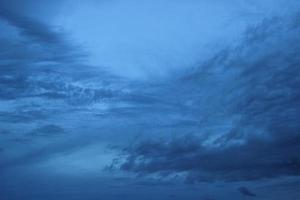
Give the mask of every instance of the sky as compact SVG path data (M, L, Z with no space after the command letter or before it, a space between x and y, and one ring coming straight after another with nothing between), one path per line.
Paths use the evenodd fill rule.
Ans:
M295 0L234 0L228 1L210 0L40 0L0 0L0 199L7 200L154 200L300 200L300 122L300 2Z

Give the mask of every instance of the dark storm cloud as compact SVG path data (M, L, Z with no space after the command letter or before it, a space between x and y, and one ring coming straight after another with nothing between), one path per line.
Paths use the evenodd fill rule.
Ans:
M259 25L249 29L242 43L234 49L229 48L222 51L198 69L178 81L177 88L172 94L177 96L179 104L197 92L198 96L194 95L193 100L186 106L195 109L194 117L205 117L205 124L199 120L200 129L197 134L202 134L206 137L187 136L183 138L137 141L131 146L123 150L123 162L115 164L114 167L144 175L157 175L166 176L184 173L187 180L191 182L221 180L231 181L252 180L285 176L300 176L300 158L298 152L300 152L300 125L299 121L300 105L300 61L299 57L300 47L300 30L298 24L298 15L290 17L276 18L265 21ZM210 125L212 116L214 122L225 121L232 118L239 119L233 122L226 131L218 129L205 133L205 127ZM205 88L206 96L200 92ZM194 91L192 94L185 91ZM203 100L202 96L208 98ZM199 104L203 103L201 108Z
M300 149L298 144L300 137L292 138L281 138L273 142L267 141L262 141L258 139L249 139L246 144L224 148L225 147L215 148L208 148L201 144L201 140L193 137L178 138L164 143L161 141L148 141L140 143L131 148L124 150L127 155L125 162L121 164L121 170L132 171L141 174L151 174L170 175L183 172L187 174L187 180L191 182L200 181L223 180L233 181L240 180L251 180L265 178L270 178L285 175L300 175L300 166L299 157L297 153Z

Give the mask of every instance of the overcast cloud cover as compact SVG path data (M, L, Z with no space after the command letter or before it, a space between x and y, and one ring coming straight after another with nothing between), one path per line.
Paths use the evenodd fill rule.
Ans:
M86 1L74 0L51 1L45 0L0 0L0 200L58 200L62 199L79 200L128 200L172 199L177 200L238 200L242 199L281 200L300 200L300 102L300 2L293 0L210 1L206 0L90 0Z

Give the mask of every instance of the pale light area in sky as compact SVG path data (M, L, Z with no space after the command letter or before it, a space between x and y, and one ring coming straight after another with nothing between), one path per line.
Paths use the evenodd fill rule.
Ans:
M268 9L269 1L258 2L252 1L235 0L230 4L220 1L210 1L206 0L198 1L192 0L184 1L178 0L174 1L168 0L131 0L125 1L115 0L113 1L89 1L82 4L81 1L66 1L65 8L62 8L63 15L58 15L55 19L55 24L61 26L65 31L70 32L73 38L83 46L89 53L90 62L95 65L105 69L117 75L135 79L150 79L164 77L177 70L184 69L196 66L209 56L212 52L229 44L231 45L240 39L241 35L245 28L258 22L266 16L285 8L284 1L280 1L277 6Z
M166 0L160 1L156 0L152 1L142 0L131 0L127 1L91 1L84 4L71 2L66 4L67 15L65 9L62 16L57 16L55 23L71 34L90 54L90 60L93 65L101 66L118 75L136 79L146 79L166 76L172 71L194 66L200 62L209 55L211 51L221 47L227 43L231 43L238 39L240 33L247 25L246 21L254 20L252 16L239 16L240 6L230 6L219 1L191 1L187 2Z

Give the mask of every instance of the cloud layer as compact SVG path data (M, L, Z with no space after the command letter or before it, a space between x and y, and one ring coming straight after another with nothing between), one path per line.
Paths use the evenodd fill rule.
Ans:
M172 93L181 99L196 94L200 94L203 89L211 99L204 95L205 102L201 96L192 99L191 108L207 121L203 123L199 122L199 128L195 134L172 139L148 140L137 142L124 150L120 160L117 165L123 170L130 171L140 174L177 175L184 174L189 181L212 181L216 180L235 181L251 180L284 176L298 176L300 172L300 159L298 153L300 149L299 120L300 106L299 102L300 72L299 67L300 61L297 55L300 51L299 40L299 28L298 24L299 15L285 18L274 18L264 21L259 25L248 30L244 40L237 48L222 51L194 72L177 82L177 86L184 87L179 91L183 92L192 87L194 94ZM219 121L227 126L207 131L211 120L215 123ZM202 111L196 108L201 107ZM212 90L211 94L207 91ZM210 74L203 78L206 74Z
M299 199L300 147L300 102L300 56L299 13L294 13L297 3L291 4L292 0L281 3L270 1L246 3L236 0L237 4L190 0L186 1L135 1L91 1L85 4L81 1L27 1L1 0L0 5L0 177L0 198L11 199L98 199L100 195L106 199L190 199L240 199L247 198L280 200L285 199ZM219 16L236 16L235 10L239 7L247 17L238 19L240 24L232 23L234 29L225 33L215 26L219 18L215 16L218 9L222 10ZM208 47L196 42L202 35L196 31L207 32L212 42L217 34L229 39ZM109 52L96 58L102 62L90 62L93 52L81 41L91 41L97 48ZM92 19L83 18L79 20L69 12L81 11L83 16L95 14ZM76 23L76 31L64 24L67 18ZM85 25L83 38L75 38L74 34L83 31L78 25ZM244 35L239 35L240 27L247 27L250 22L254 25L246 30ZM258 11L264 10L261 4L266 4L269 11L261 15ZM89 31L101 29L105 32L96 36ZM112 66L100 66L112 59ZM186 24L184 19L193 19L193 24ZM195 50L210 51L202 54ZM131 45L122 46L125 40ZM61 11L65 5L69 11ZM149 15L156 10L158 15ZM114 18L99 18L103 15ZM152 38L155 42L149 49ZM123 12L112 13L112 9ZM129 54L135 58L127 60ZM200 16L211 18L206 21ZM142 74L149 78L140 79ZM114 49L124 49L115 53ZM125 33L117 31L124 28Z

